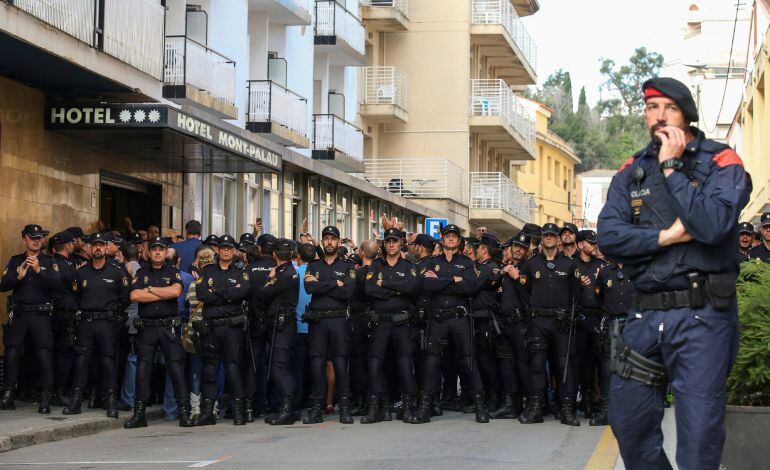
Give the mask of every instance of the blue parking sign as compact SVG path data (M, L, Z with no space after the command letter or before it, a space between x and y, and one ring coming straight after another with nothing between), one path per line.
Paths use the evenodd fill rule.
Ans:
M441 229L448 224L448 219L444 218L427 218L425 221L425 233L433 237L434 239L439 240L441 237Z

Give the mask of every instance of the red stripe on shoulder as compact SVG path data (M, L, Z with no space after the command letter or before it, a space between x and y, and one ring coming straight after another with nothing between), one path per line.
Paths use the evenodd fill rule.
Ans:
M635 159L634 157L630 157L627 161L622 164L618 171L619 172L620 172L633 163Z
M713 161L720 167L725 167L731 165L739 165L742 167L744 166L741 159L734 150L730 149L725 149L717 154L713 157Z

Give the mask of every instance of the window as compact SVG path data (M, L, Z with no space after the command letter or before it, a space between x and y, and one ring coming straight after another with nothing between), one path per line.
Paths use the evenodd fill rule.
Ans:
M327 183L321 183L320 204L320 226L324 227L335 224L334 211L334 185Z
M550 156L548 157L547 158L547 176L548 180L552 180L553 178L552 158Z
M211 232L220 235L234 233L235 225L234 215L235 211L235 181L227 176L221 175L213 175L211 186Z
M357 196L352 199L352 220L351 235L358 244L363 240L368 238L365 232L366 226L367 226L364 219L364 202L362 197Z
M284 186L283 190L284 200L283 212L284 216L283 225L283 231L284 237L291 239L297 238L295 232L298 231L300 222L298 217L299 213L299 205L300 199L298 186L296 183L296 174L288 171L284 173Z
M344 237L351 237L352 239L353 234L350 230L350 193L346 190L338 190L336 197L336 225Z
M254 222L256 218L261 217L259 199L259 189L256 185L248 184L246 186L246 223L247 231L253 232L254 226Z
M317 178L314 177L309 179L308 192L308 213L307 217L308 221L308 229L312 235L316 236L316 237L320 235L320 230L318 220L319 208L319 204L318 200L319 194L318 188L319 182Z
M281 209L280 184L278 175L273 173L262 175L262 214L264 233L269 233L276 236L280 235L280 225Z

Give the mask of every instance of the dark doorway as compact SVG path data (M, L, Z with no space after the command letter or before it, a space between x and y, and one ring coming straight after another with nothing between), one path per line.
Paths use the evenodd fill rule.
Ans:
M114 230L118 230L125 233L129 231L128 218L134 231L147 228L150 224L161 228L162 194L162 186L126 177L102 174L100 186L100 219L105 227Z

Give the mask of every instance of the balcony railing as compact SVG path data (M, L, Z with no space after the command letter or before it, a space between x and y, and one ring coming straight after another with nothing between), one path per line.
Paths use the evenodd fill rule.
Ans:
M524 106L502 79L471 79L471 116L499 116L519 134L525 147L530 153L534 155L535 139L535 126Z
M523 25L514 8L510 0L473 0L472 13L472 23L486 25L501 25L509 34L533 70L537 70L537 46L528 32Z
M465 174L462 168L447 159L441 158L429 158L407 157L405 158L381 158L365 161L365 174L359 175L372 184L407 198L438 199L450 199L465 205L467 194L465 183Z
M335 36L343 40L355 50L361 54L365 54L365 42L364 27L358 17L339 4L334 0L317 0L315 4L315 36Z
M307 100L275 82L268 80L249 80L248 85L247 122L274 122L280 124L301 135L307 136Z
M9 3L79 40L120 60L145 73L159 79L163 76L163 36L165 16L165 9L158 1L148 0L103 0L103 10L99 8L100 0L13 0Z
M402 72L391 66L382 66L378 67L362 67L361 94L361 103L367 105L390 104L398 106L404 110L407 110L407 78Z
M232 105L235 105L235 62L185 36L166 36L164 82L168 85L184 85L188 84L214 97Z
M359 0L359 4L363 6L379 7L388 8L392 8L402 14L406 17L408 17L408 0Z
M526 223L534 222L534 198L520 188L511 180L501 173L497 172L470 172L470 209L493 209L502 210Z
M350 123L332 114L325 114L321 115L314 115L314 139L313 150L332 150L339 151L356 160L363 161L363 134L362 130Z

